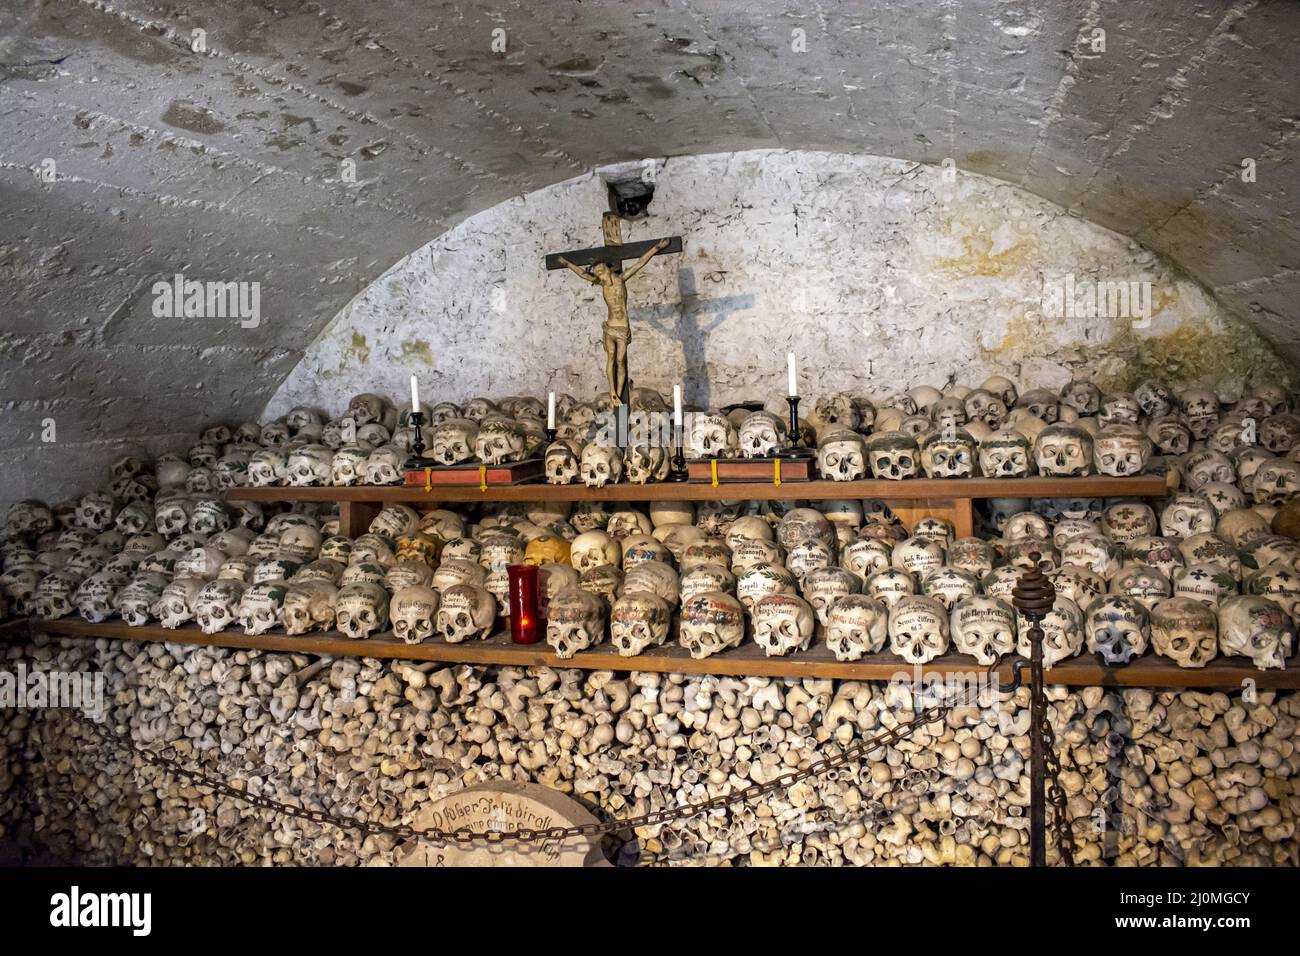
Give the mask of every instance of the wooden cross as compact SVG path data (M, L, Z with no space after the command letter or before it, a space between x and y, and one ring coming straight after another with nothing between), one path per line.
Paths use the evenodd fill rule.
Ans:
M629 405L631 386L628 372L627 349L631 335L628 313L626 280L633 276L656 255L663 253L681 253L682 239L678 236L628 243L622 242L619 216L606 212L601 219L605 246L547 255L545 259L547 270L568 268L588 282L600 285L609 316L603 326L603 343L607 358L607 375L611 405ZM624 274L623 261L635 258L635 263Z

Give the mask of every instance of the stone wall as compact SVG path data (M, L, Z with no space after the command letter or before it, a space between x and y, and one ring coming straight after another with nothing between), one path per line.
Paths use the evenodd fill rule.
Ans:
M944 168L876 157L760 149L625 165L614 172L640 171L657 185L649 219L625 225L625 241L681 233L686 252L653 262L631 282L633 381L670 394L673 382L684 381L687 401L705 407L751 398L777 402L785 393L785 351L798 354L805 395L847 388L880 395L917 384L976 383L997 372L1040 386L1061 386L1073 375L1091 374L1106 388L1127 389L1150 375L1172 384L1209 383L1231 396L1250 378L1288 377L1272 350L1228 315L1204 290L1156 255L1021 189L973 173L948 177ZM563 390L585 398L602 387L604 371L599 328L605 312L599 291L565 270L544 271L544 254L599 244L600 213L608 207L605 182L599 171L521 196L477 214L402 260L338 314L271 400L270 416L304 402L337 414L355 392L380 391L403 401L409 373L419 374L429 401ZM1127 316L1044 315L1070 275L1077 295L1097 281L1149 283L1149 310L1130 301Z

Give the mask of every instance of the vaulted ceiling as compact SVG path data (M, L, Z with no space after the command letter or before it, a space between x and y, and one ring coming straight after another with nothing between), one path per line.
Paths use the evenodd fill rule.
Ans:
M0 442L10 463L0 499L68 479L124 442L183 440L207 420L254 417L321 328L350 298L395 261L467 216L498 201L615 161L759 147L803 148L881 154L984 173L1015 183L1166 254L1292 358L1300 358L1300 233L1296 224L1300 6L1288 0L936 0L932 2L804 0L611 0L234 2L230 0L45 0L7 4L0 12L0 296ZM261 324L252 329L224 320L156 318L152 285L176 273L199 279L261 282Z

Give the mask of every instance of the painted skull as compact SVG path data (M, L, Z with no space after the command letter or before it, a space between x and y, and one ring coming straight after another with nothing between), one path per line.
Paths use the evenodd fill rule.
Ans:
M314 579L296 581L287 588L279 614L279 620L287 635L297 636L313 630L325 631L333 629L335 620L334 604L338 589L331 581Z
M1012 652L1016 645L1016 630L1015 613L1006 602L996 597L971 595L963 598L951 607L949 623L951 639L957 652L971 655L982 666L993 666L1002 656Z
M909 594L899 598L890 609L888 630L890 641L890 650L909 664L924 664L946 652L949 644L949 630L948 613L938 601L921 595Z
M1085 625L1088 651L1098 655L1106 665L1126 664L1146 651L1150 637L1150 621L1148 608L1130 596L1112 594L1096 598L1088 607Z
M1081 651L1084 645L1083 615L1074 602L1058 594L1053 607L1041 621L1043 636L1042 656L1044 669L1049 669L1060 661L1076 655ZM1017 651L1028 659L1031 654L1030 635L1031 625L1022 615L1017 614Z
M1153 450L1150 438L1137 425L1117 424L1102 428L1093 441L1093 459L1097 472L1102 475L1117 477L1125 477L1139 474L1145 467Z
M205 584L194 599L194 616L204 634L219 633L238 618L238 612L244 589L243 582L219 578Z
M471 419L454 417L443 420L436 425L433 431L430 456L444 466L455 465L470 461L475 457L479 431L479 425Z
M632 656L640 654L649 647L662 644L667 638L672 617L672 606L658 594L642 590L626 591L613 604L609 613L611 641L620 656ZM586 597L599 601L585 592L578 590ZM559 650L557 645L557 656L564 656Z
M485 587L467 583L448 586L441 590L441 599L436 618L436 629L448 643L460 643L470 638L485 639L490 635L497 615L497 600Z
M1032 469L1031 444L1025 436L1013 428L1002 428L989 434L979 445L979 464L981 473L986 477L1005 478L1016 478L1027 477Z
M754 641L763 648L767 656L782 656L797 650L806 650L813 636L815 624L815 615L811 606L803 599L792 593L772 593L754 601L751 610L754 626Z
M362 582L343 585L335 595L335 618L337 628L350 639L365 639L385 629L388 625L390 600L387 591L379 584Z
M605 637L606 603L602 599L579 586L567 588L550 600L547 616L546 639L558 658L569 659L576 653L601 643Z
M946 426L931 433L922 439L920 449L921 462L927 476L931 478L964 478L973 476L975 463L974 443L969 433L954 426Z
M739 437L730 420L722 412L710 411L691 413L688 417L688 456L695 458L735 458L738 452Z
M915 439L898 431L874 433L867 441L867 454L873 477L878 479L901 480L912 477L918 474L920 463L919 448Z
M846 481L856 480L865 476L867 464L866 445L861 436L855 432L845 428L827 429L820 437L817 454L818 471L825 480Z
M524 456L526 443L525 430L517 420L494 416L486 418L480 423L474 445L475 455L483 464L495 465L522 460Z
M287 590L287 584L282 581L269 581L262 583L257 583L245 589L240 601L238 615L247 635L256 635L264 633L278 624L280 612Z
M434 635L435 620L440 601L440 593L427 586L413 585L402 588L394 594L389 607L389 613L395 637L409 644L421 643Z
M1217 617L1215 610L1198 601L1188 598L1173 597L1158 603L1151 612L1151 642L1156 653L1174 660L1181 668L1202 668L1218 654Z
M1092 439L1084 429L1072 425L1058 424L1046 427L1039 433L1034 445L1034 459L1040 474L1049 477L1074 477L1088 475L1092 454Z

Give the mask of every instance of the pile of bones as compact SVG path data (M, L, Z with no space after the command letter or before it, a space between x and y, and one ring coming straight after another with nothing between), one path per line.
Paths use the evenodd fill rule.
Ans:
M0 602L10 613L180 627L192 621L209 634L234 625L251 634L337 629L358 639L392 630L403 641L482 639L500 626L508 564L540 564L548 613L547 640L561 659L606 641L627 657L674 638L700 659L752 639L770 655L797 653L821 639L841 661L887 650L914 664L954 651L985 665L1028 647L1008 594L1019 571L1036 561L1050 570L1059 597L1044 623L1047 666L1086 651L1117 665L1149 652L1195 668L1222 654L1249 659L1259 668L1284 667L1293 649L1300 548L1269 530L1276 509L1300 488L1300 426L1283 389L1259 386L1227 408L1210 392L1144 385L1133 395L1103 397L1087 382L1017 395L1013 383L993 378L978 389L920 387L875 403L839 394L816 402L818 457L826 478L1050 474L1137 474L1155 449L1186 489L1164 500L994 499L988 503L983 536L954 540L951 526L932 518L905 530L875 501L665 502L616 510L599 503L483 506L472 513L387 506L358 539L338 536L337 518L312 505L227 504L221 492L234 485L388 483L397 479L412 436L388 401L362 394L334 421L303 407L268 425L210 426L186 454L115 460L109 486L56 506L20 501L5 516ZM357 743L327 730L321 702L350 687L342 711L352 712L359 687L416 703L415 721L439 721L440 749L465 747L446 727L470 728L470 748L435 782L449 788L509 771L590 797L608 811L659 805L673 792L705 795L747 776L754 781L895 718L880 684L670 677L545 670L442 668L337 660L327 672L294 656L164 646L92 649L39 637L37 648L10 649L49 662L91 653L117 682L117 705L138 728L146 707L137 682L206 694L201 711L226 710L209 689L226 683L283 710L316 687L306 733ZM1154 816L1126 835L1107 830L1128 863L1238 859L1242 833L1268 830L1273 862L1294 861L1294 796L1274 786L1294 754L1294 695L1233 701L1224 694L1069 693L1057 688L1056 713L1083 768L1127 761L1122 786L1076 774L1076 830L1131 789ZM722 849L716 828L642 833L629 845L652 858L746 857L752 862L794 862L803 853L828 862L1021 862L1023 827L1003 828L999 846L937 825L952 808L904 813L854 776L855 809L865 800L898 837L809 829L808 807L836 819L845 804L792 797L787 820L765 819L767 843ZM1025 783L1018 757L1004 774L979 768L1022 754L1023 691L1003 700L992 726L982 716L928 738L946 757L912 746L860 775L883 786L904 776L915 794L960 763L981 820L1001 800L1017 820ZM548 729L530 764L503 759L490 716L473 712L520 684L542 695L582 684L623 687L623 702L594 739L588 717L560 734L560 764ZM541 403L531 398L428 408L438 456L440 428L452 421L483 462L531 455L541 447ZM1257 827L1213 819L1221 795L1180 805L1195 788L1152 784L1153 760L1125 747L1155 733L1162 767L1171 760L1199 775L1226 751L1234 768L1270 753L1264 772L1245 773ZM549 480L652 480L658 467L638 470L636 450L595 459L581 440L596 420L595 407L562 397L560 437L546 452ZM689 440L698 455L764 455L786 439L779 419L765 412L692 415ZM600 746L625 749L630 740L693 740L724 724L724 750L689 748L691 766L661 765L609 790L615 773L599 769ZM186 725L154 715L155 739L191 739L229 755L249 746L221 741L221 715ZM636 693L681 705L663 719L616 718ZM9 720L3 757L14 760L40 731L19 714ZM370 753L359 759L371 784L413 772ZM275 860L304 858L301 834L289 850L279 842ZM663 398L638 389L634 406L658 411ZM790 849L784 825L796 816L805 831ZM1152 800L1178 803L1178 831ZM450 674L460 683L435 694L425 689ZM1207 837L1206 827L1230 826L1233 839ZM936 826L917 843L919 813ZM715 702L691 719L691 700ZM553 469L557 444L572 456ZM384 857L388 846L349 858Z

